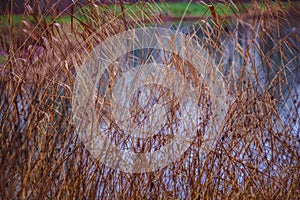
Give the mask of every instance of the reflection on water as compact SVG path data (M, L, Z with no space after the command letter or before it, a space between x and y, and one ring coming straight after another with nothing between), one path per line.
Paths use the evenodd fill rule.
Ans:
M234 99L236 98L234 90L239 89L232 83L236 77L244 77L239 80L243 91L250 87L255 87L255 91L263 96L267 90L277 101L277 109L280 113L281 118L285 124L280 124L277 121L274 125L280 133L286 125L292 125L292 134L297 135L300 129L299 125L300 121L298 116L295 120L291 119L300 113L300 106L295 109L294 105L299 105L300 101L300 44L299 40L300 34L300 29L292 26L289 28L282 28L278 34L274 28L274 31L266 34L259 26L255 27L248 24L236 24L227 27L227 34L219 36L216 40L219 46L213 47L205 42L208 36L199 25L190 22L186 23L182 23L179 28L185 35L196 35L200 40L205 48L217 65L219 70L224 74L224 80L229 86L229 95ZM128 70L128 67L137 67L143 63L151 63L154 61L158 63L163 63L170 60L171 55L169 53L151 49L145 49L143 50L137 50L125 56L121 61L123 70ZM167 25L174 29L178 29L175 22ZM208 37L216 37L212 35Z
M219 42L217 48L206 45L205 41L207 37L215 37L212 35L208 36L199 25L192 22L183 22L179 28L182 32L188 35L196 35L204 45L219 67L227 81L231 80L230 76L234 76L238 77L245 76L249 76L252 82L262 94L264 90L269 90L274 97L278 99L278 106L282 106L282 114L295 104L295 100L299 106L300 98L300 29L297 24L291 25L286 28L282 27L266 33L266 30L261 30L259 23L254 27L250 24L245 23L241 24L236 24L226 27L228 34L219 36L215 39ZM178 29L178 23L178 21L168 24L171 28Z

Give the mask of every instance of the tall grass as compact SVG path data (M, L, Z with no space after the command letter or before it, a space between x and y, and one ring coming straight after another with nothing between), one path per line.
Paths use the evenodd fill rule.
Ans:
M299 91L293 86L299 82L299 28L296 23L299 18L298 10L292 6L287 11L278 0L275 4L264 0L265 7L262 11L254 0L247 9L240 4L232 4L238 9L246 9L245 14L238 14L226 19L213 12L214 6L207 7L207 12L213 13L211 18L199 18L198 25L193 26L194 34L200 33L202 44L216 64L228 89L229 109L215 148L204 157L200 155L202 140L211 119L210 104L211 100L205 84L199 84L199 105L203 110L202 120L192 145L180 160L162 169L152 172L137 174L124 173L118 170L109 168L95 159L86 149L75 132L75 125L72 118L71 105L77 66L81 66L88 54L95 46L111 36L132 28L155 25L164 26L163 18L158 7L153 7L151 3L144 3L141 12L125 15L123 1L118 2L121 12L116 12L109 5L91 3L86 8L76 1L67 10L71 22L58 23L57 19L64 13L56 13L54 7L41 10L38 3L27 4L23 23L17 26L12 23L13 14L7 9L8 26L1 26L1 48L8 55L1 67L0 112L0 183L0 199L213 199L233 198L246 199L296 199L300 197L300 130L299 121L300 102ZM195 83L202 82L194 67L172 54L170 59L162 62L172 63L175 69ZM119 143L129 143L133 147L144 146L143 150L162 147L171 136L161 134L148 140L133 140L124 137ZM160 87L154 87L162 101L168 102L173 100L173 96ZM114 75L119 72L117 66L113 66L108 72L110 80L107 84L114 86ZM123 134L111 126L104 133L109 134ZM109 108L110 104L100 95L98 100ZM169 113L174 118L168 118L170 124L176 120L176 115ZM171 112L176 112L176 104L173 105ZM137 62L146 61L140 57ZM132 96L138 101L139 96ZM101 111L100 120L105 110ZM132 105L133 110L138 109Z

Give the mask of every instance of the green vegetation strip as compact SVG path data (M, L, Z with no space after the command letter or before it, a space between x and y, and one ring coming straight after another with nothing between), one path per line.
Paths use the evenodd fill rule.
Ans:
M185 2L170 2L168 3L144 3L128 4L124 4L124 9L125 15L138 16L142 13L146 15L148 10L153 12L147 14L154 14L163 13L173 17L182 17L186 12L186 16L211 16L211 12L207 4L199 3L193 3L189 4ZM216 3L211 4L214 8L216 15L228 16L232 15L241 11L241 3L237 6L232 4ZM14 25L21 23L23 19L23 15L14 15L10 17L6 16L0 16L0 27L4 25L8 25L10 20L11 20ZM107 10L105 11L113 12L117 15L120 15L121 10L119 5L112 4L104 7L100 6L98 7L100 11ZM67 23L71 21L71 17L69 15L65 15L54 20L59 23ZM75 16L79 19L84 21L86 19L80 14ZM242 7L248 8L252 3L244 3ZM49 16L44 17L47 22L49 22L53 19ZM291 3L287 2L283 3L284 7L288 7ZM259 4L262 10L266 7L263 3ZM91 9L91 7L86 6L82 11ZM293 3L294 6L298 6L300 3Z
M8 25L10 20L12 20L11 21L13 25L17 25L21 23L24 20L28 21L33 21L33 17L26 17L26 18L22 15L15 15L11 16L0 16L0 30L2 26L4 26ZM55 19L55 22L62 23L67 23L71 21L71 16L67 15L64 15ZM51 22L53 18L49 16L45 16L45 19L47 23ZM39 19L41 18L39 17L38 17Z
M226 3L215 3L211 4L197 3L193 3L189 4L185 2L169 2L167 3L146 3L128 4L124 4L124 8L125 14L139 13L144 10L148 10L144 7L150 8L154 11L159 11L167 14L174 17L183 17L184 13L188 16L212 16L210 11L209 6L213 6L217 15L232 15L243 11L243 7L248 9L253 3L234 4ZM120 5L110 5L109 8L118 14L120 13ZM282 4L285 9L290 5L297 5L300 3L292 2L294 3L284 2ZM258 5L263 11L266 6L262 3L258 3ZM273 2L275 7L276 2Z

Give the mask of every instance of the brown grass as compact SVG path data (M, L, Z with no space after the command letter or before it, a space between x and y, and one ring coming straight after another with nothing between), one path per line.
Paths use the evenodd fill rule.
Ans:
M294 24L289 23L299 16L296 9L284 10L279 2L273 3L265 1L267 8L263 11L253 5L247 15L234 17L230 20L218 19L218 24L214 26L206 22L192 28L203 34L202 43L221 72L229 92L229 108L223 128L215 148L203 158L199 154L203 136L210 120L209 98L205 85L198 84L200 93L207 95L203 100L199 94L199 104L204 111L197 135L191 146L180 161L154 172L138 174L123 173L118 170L109 168L95 159L85 148L76 134L71 110L72 94L76 72L75 67L81 65L87 55L95 46L111 36L131 28L146 25L134 16L118 15L108 9L100 12L92 3L88 11L84 11L79 3L71 4L71 22L58 24L54 20L63 13L56 13L50 9L46 12L37 16L28 8L25 14L27 20L17 28L11 24L1 28L1 36L7 45L4 50L9 54L0 69L0 156L0 199L226 199L300 199L300 148L299 127L300 94L292 85L299 80L299 27L295 27L298 32L293 31ZM168 136L161 135L151 140L126 140L134 146L145 145L143 151L148 148L161 148ZM197 74L190 64L173 55L171 61L178 70L181 64L187 66L186 71L179 71L194 82L199 82ZM164 24L158 15L144 15L148 25ZM163 100L170 101L174 98L160 87L154 88L167 95L161 95ZM45 14L53 16L51 23L46 21ZM86 19L79 18L74 13L81 13ZM106 133L111 134L115 127L110 127ZM149 6L147 11L153 13L153 9ZM38 9L38 3L30 6ZM111 74L117 70L112 67ZM8 11L9 19L13 17ZM175 119L170 117L170 123Z

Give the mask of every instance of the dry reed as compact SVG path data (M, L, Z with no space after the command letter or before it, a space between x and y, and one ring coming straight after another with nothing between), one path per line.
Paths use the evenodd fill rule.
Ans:
M192 28L195 32L190 35L200 33L202 44L216 64L229 91L229 107L224 127L213 151L202 158L199 154L203 136L210 120L209 95L199 100L203 115L195 140L180 161L154 172L138 174L123 173L118 170L109 168L99 162L86 150L76 134L71 109L72 93L76 72L75 66L80 66L89 52L98 44L113 35L131 28L149 25L165 26L160 11L147 3L143 3L143 10L128 15L123 2L119 3L120 13L107 5L89 3L89 7L84 7L75 0L69 7L70 22L62 23L56 21L63 13L56 13L54 7L41 11L38 3L26 5L23 24L16 26L11 23L12 13L7 9L9 23L1 28L2 48L9 54L1 67L0 114L0 175L0 199L226 199L300 199L300 129L299 122L300 100L299 91L293 85L299 84L299 36L299 26L291 21L299 17L297 8L292 6L286 9L281 2L264 1L266 8L261 10L254 0L243 14L237 13L231 17L219 16L214 12L211 19L202 17ZM134 146L143 145L142 151L151 148L159 148L170 138L166 135L141 141L126 139ZM198 77L192 66L173 55L169 61L173 63L175 69L181 69L180 65L185 65L188 69L179 72L196 83ZM173 96L162 88L154 87L164 101L174 101ZM205 85L199 85L200 94L207 94ZM171 109L170 123L176 119L175 111ZM110 72L112 80L118 68L112 68ZM108 127L106 134L112 134L114 127ZM235 3L236 8L243 10L242 4ZM51 16L51 21L46 20L46 16ZM108 84L114 85L113 81Z

